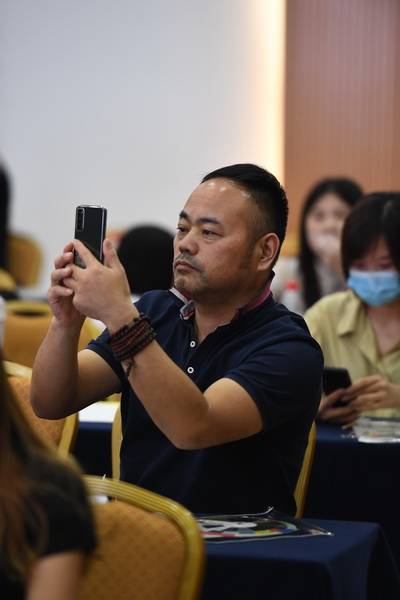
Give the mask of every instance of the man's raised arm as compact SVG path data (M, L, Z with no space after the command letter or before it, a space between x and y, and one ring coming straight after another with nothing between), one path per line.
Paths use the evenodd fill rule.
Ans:
M73 259L72 242L64 248L64 253L55 260L55 268L51 277L51 286L48 292L48 300L54 316L47 334L36 356L33 367L31 387L31 403L36 413L43 418L56 419L75 412L118 389L119 380L104 361L91 351L85 350L78 354L78 341L84 318L73 305L73 291L63 285L63 278L71 276Z
M206 447L244 438L259 432L262 428L261 416L257 407L248 393L237 383L228 379L219 379L203 394L194 382L171 360L155 340L135 355L135 365L128 374L130 384L153 421L176 447L188 449ZM109 333L113 335L139 315L136 307L131 303L129 290L123 268L112 246L107 239L104 244L105 266L101 265L80 242L75 242L75 246L87 266L85 270L73 267L71 276L65 276L65 286L74 291L74 303L82 313L101 319L107 326ZM147 335L140 320L137 325L141 335ZM125 370L129 370L129 364L121 358ZM88 371L87 358L84 364ZM90 356L95 354L85 350Z

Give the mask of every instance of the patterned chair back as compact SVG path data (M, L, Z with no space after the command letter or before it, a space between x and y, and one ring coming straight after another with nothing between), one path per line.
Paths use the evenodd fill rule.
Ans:
M86 475L85 480L91 494L104 494L114 499L106 503L95 504L94 511L99 545L89 563L81 588L79 600L144 600L194 600L199 597L204 565L204 545L197 523L189 511L174 501L127 483Z

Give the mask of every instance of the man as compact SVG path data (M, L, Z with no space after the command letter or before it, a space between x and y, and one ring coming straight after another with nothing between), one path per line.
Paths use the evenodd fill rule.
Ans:
M105 265L100 264L78 240L67 245L62 256L56 260L48 297L55 318L35 361L32 383L32 404L40 417L57 418L78 410L111 393L122 390L123 443L121 449L121 478L173 498L196 512L258 512L271 505L290 514L295 511L293 495L310 427L319 403L322 362L320 348L310 336L303 319L275 303L269 291L272 270L284 238L287 220L287 199L277 179L259 166L244 164L222 168L207 175L190 196L180 214L174 245L174 290L145 293L133 306L125 273L109 240L104 243ZM76 357L77 342L84 315L103 321L108 329ZM73 246L88 266L83 270L71 263Z

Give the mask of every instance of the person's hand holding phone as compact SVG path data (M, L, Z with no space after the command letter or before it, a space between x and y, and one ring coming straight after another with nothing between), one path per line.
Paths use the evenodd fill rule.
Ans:
M73 292L73 305L80 314L103 321L111 333L129 322L139 314L136 308L132 303L130 290L125 271L119 259L111 240L106 239L103 244L104 260L104 265L95 257L81 241L74 240L73 247L84 263L87 268L82 268L76 264L72 265L70 277L64 277L63 284Z
M318 412L318 419L324 421L340 424L348 424L352 422L359 416L360 410L350 402L356 397L354 392L350 392L352 385L349 372L344 368L325 367L323 373L323 386L324 394L322 398Z
M344 395L346 390L342 388L339 388L329 394L322 397L318 411L318 420L344 425L352 423L359 415L361 411L349 401L346 400Z
M84 318L75 307L73 304L73 290L64 285L64 279L72 276L73 262L73 243L71 242L64 247L63 254L56 258L54 264L55 268L51 275L51 285L48 291L47 296L49 305L58 323L64 326L76 325L80 327Z
M381 375L372 375L359 379L346 390L343 396L343 401L348 402L349 405L360 412L375 410L383 408L400 408L400 386L389 382L386 378Z

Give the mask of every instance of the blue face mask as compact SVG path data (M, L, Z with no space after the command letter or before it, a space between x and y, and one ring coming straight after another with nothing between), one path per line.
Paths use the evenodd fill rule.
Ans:
M347 284L367 305L374 306L381 306L387 304L400 297L400 274L396 271L368 271L350 270L350 274L347 280Z

